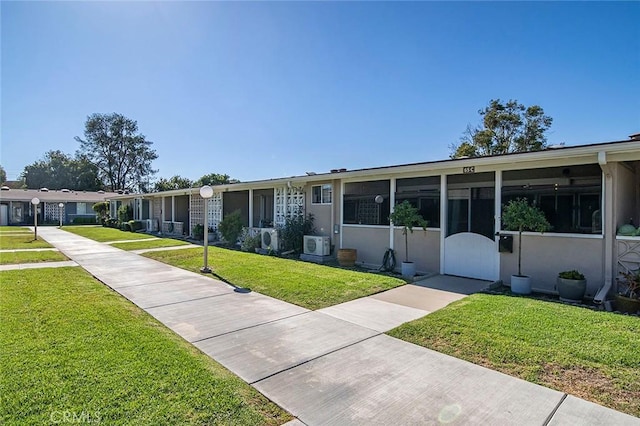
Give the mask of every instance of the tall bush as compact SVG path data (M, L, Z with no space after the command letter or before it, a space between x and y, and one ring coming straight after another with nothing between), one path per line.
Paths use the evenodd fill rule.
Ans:
M224 217L224 218L219 224L218 228L221 233L223 238L228 244L235 245L242 231L243 227L241 212L237 210L232 213Z
M305 217L303 213L299 213L291 217L287 218L283 227L279 229L278 235L285 251L290 251L292 250L300 254L303 250L303 239L304 235L313 235L315 232L314 221L314 217L311 213Z
M98 219L101 224L105 225L106 221L109 217L109 202L105 201L101 202L100 202L93 204L92 208L96 214Z
M125 223L133 219L133 212L132 207L128 204L124 204L119 207L117 212L118 216L118 221L121 223Z

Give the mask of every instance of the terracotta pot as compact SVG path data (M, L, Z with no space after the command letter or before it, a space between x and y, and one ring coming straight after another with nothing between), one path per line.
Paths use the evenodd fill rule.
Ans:
M620 295L616 295L615 304L617 310L624 313L637 314L640 310L640 299L636 299L627 297Z
M346 249L339 249L337 255L337 259L340 266L347 267L353 267L357 258L357 249L344 248Z

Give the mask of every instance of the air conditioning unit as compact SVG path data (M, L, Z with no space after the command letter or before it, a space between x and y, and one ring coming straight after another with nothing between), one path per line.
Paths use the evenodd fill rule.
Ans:
M325 256L330 254L330 237L326 236L304 236L303 245L304 254L309 254L314 255Z
M149 232L157 232L158 230L158 224L156 220L154 219L146 219L146 231Z
M271 249L277 251L279 248L279 242L278 237L277 230L273 228L263 228L260 230L261 238L261 249Z

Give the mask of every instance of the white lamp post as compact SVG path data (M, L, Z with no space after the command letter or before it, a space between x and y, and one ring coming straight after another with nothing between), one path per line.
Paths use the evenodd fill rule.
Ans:
M205 203L204 214L204 266L199 270L203 273L210 273L212 272L208 265L208 210L209 200L213 195L214 191L208 184L200 188L200 196L204 199Z
M37 240L37 224L38 210L38 206L40 202L40 201L37 197L33 197L35 198L32 198L31 203L34 207L35 212L34 217L34 240Z
M60 210L59 209L60 217L60 229L63 225L63 211L64 205L61 201L58 205Z

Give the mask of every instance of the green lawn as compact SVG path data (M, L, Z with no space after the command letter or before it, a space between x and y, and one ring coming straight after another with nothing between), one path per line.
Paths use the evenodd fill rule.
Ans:
M627 316L518 297L476 294L420 319L403 325L389 332L392 336L460 358L536 383L556 389L640 417L640 318Z
M69 260L63 254L57 251L29 251L25 252L6 252L0 253L0 264L4 265L9 264L34 263L42 262L63 261Z
M51 248L52 246L45 241L38 237L38 241L33 239L33 234L27 234L23 235L0 235L0 249L4 250L11 249L18 249L41 248Z
M95 280L79 268L60 268L0 272L0 318L0 343L2 351L0 367L0 424L58 424L65 412L107 424L268 424L281 424L289 420L290 416L237 377L160 324L153 318Z
M99 226L65 226L61 229L99 242L105 242L125 240L132 240L152 238L154 237L147 234L122 231L118 229Z
M0 226L0 234L5 233L27 233L32 232L29 228L25 227L13 226Z
M163 238L161 239L155 239L147 241L143 240L138 241L134 242L122 243L116 243L110 245L124 250L132 250L147 249L165 247L169 247L180 246L188 244L187 242L179 240L168 238Z
M263 294L313 310L322 308L369 295L405 284L404 280L378 274L359 272L292 260L224 249L216 247L209 247L209 265L219 277L239 287L246 287ZM145 256L185 269L196 272L203 266L203 248L177 250L146 253Z

